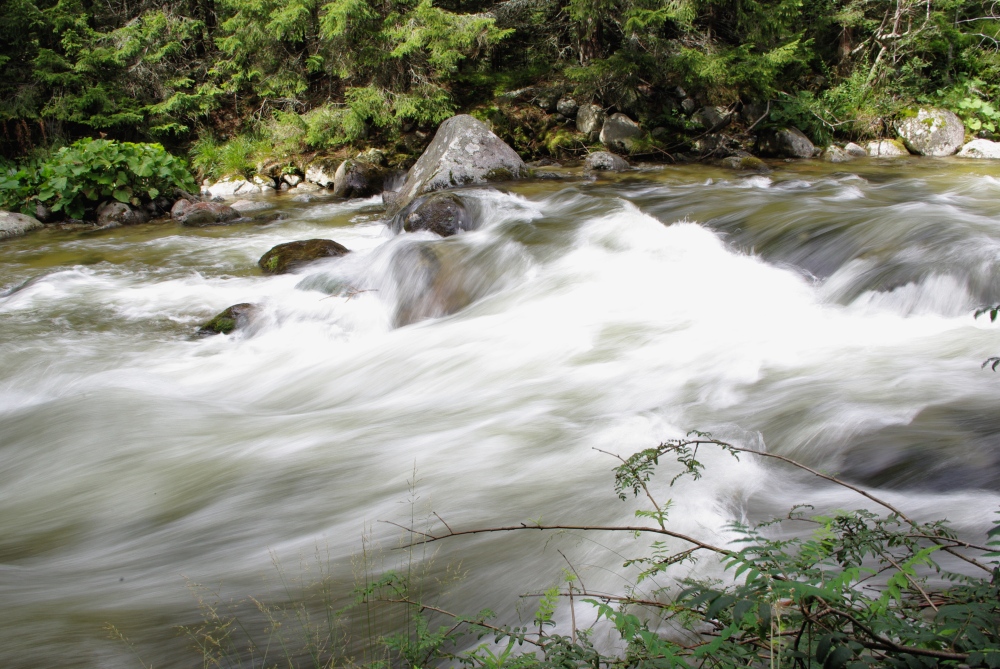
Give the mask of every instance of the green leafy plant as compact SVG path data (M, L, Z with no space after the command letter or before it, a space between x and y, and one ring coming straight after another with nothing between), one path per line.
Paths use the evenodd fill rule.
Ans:
M53 212L63 212L70 217L79 218L101 201L112 199L137 206L177 189L194 190L194 182L185 162L169 153L159 144L122 143L110 140L83 139L54 153L35 170L23 169L8 173L0 182L0 195L5 205L28 212L36 201L48 206Z

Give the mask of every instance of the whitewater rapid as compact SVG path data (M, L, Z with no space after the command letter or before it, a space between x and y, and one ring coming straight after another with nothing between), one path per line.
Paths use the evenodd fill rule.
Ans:
M197 658L173 629L200 619L187 583L207 584L227 598L265 597L276 566L294 573L320 553L334 580L350 590L364 533L394 563L401 525L442 528L433 511L455 528L528 522L630 524L639 502L619 502L612 488L614 459L596 449L626 455L698 428L743 446L772 450L867 485L919 518L945 517L971 537L988 529L1000 501L1000 377L979 365L1000 350L997 326L972 314L977 307L1000 299L1000 181L987 171L927 160L929 167L873 165L851 172L788 167L768 177L741 178L704 167L654 169L616 180L569 179L463 192L482 227L445 240L426 233L392 237L371 200L277 205L286 218L267 224L192 231L169 223L89 234L49 232L4 243L0 272L0 637L2 666L135 667L132 651L101 629L110 622L134 640L139 656L158 667L191 666ZM621 556L645 547L630 538L489 536L443 543L427 578L432 581L461 560L465 578L428 591L469 614L489 606L507 620L518 619L518 594L555 585L565 565L560 548L594 590L622 588ZM732 539L731 522L761 518L804 502L823 508L860 508L864 499L751 458L705 453L706 478L667 489L668 474L656 479L655 494L672 499L671 528L721 543ZM317 237L335 239L353 252L282 276L262 276L254 264L277 243ZM248 327L229 336L194 337L200 323L240 301L260 307Z

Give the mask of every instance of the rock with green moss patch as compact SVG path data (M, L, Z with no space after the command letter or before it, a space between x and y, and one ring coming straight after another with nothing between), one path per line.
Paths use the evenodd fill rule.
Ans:
M257 263L266 274L283 274L294 270L314 261L326 258L339 257L351 252L347 248L332 240L322 239L301 240L277 245L264 254Z
M203 336L218 334L229 334L235 330L245 327L252 317L257 308L253 303L241 303L229 307L206 323L199 329L197 334Z
M866 145L866 149L869 156L878 157L902 157L910 155L908 151L901 141L897 140L886 140L871 141Z
M410 170L406 180L395 197L386 198L388 216L393 217L421 195L453 187L530 177L530 171L516 152L492 132L480 121L469 115L459 115L448 119L440 125L434 139Z
M965 127L960 118L952 112L944 109L920 108L915 115L908 115L895 125L897 134L910 152L920 155L941 157L953 155L963 146L965 135Z
M626 154L631 153L637 141L643 134L640 125L624 114L616 113L604 120L599 136L600 142L614 152Z

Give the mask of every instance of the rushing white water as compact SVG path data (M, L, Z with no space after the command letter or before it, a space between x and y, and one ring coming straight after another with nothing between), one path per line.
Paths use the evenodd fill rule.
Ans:
M406 524L435 510L454 528L526 522L626 523L637 505L618 501L611 487L614 460L595 448L625 455L697 428L743 445L770 449L872 486L920 518L946 517L971 537L988 527L1000 500L1000 378L979 364L1000 351L997 327L971 313L980 304L1000 300L1000 180L985 171L932 161L895 168L871 163L848 175L817 166L744 179L704 168L670 168L612 181L573 180L464 192L482 227L452 238L390 234L366 200L284 208L286 221L194 232L169 223L93 234L49 232L3 243L0 310L0 666L135 667L129 647L101 630L109 622L133 639L139 656L158 667L191 666L198 660L171 628L199 620L186 578L221 590L225 597L266 596L262 579L280 569L293 572L319 548L334 578L349 591L363 532L391 547L400 532L380 519ZM707 478L668 490L661 475L657 493L675 499L671 519L676 530L724 543L730 521L782 512L795 503L859 508L863 499L763 463L705 452ZM444 544L429 578L440 576L450 561L463 560L468 577L436 592L466 613L489 607L516 621L517 594L554 584L566 563L542 537L494 535ZM644 546L625 537L562 537L559 545L593 588L621 588L619 555ZM254 268L258 257L277 242L331 237L354 251L284 276L264 277ZM238 301L260 306L249 327L230 336L192 337L199 324Z

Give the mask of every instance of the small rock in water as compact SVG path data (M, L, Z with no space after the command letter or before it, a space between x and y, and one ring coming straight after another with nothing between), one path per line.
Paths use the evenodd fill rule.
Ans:
M763 160L749 155L743 156L732 156L722 159L721 163L726 167L737 171L754 173L759 174L765 174L772 171Z
M862 158L868 156L868 152L864 148L853 142L850 142L844 146L844 150L847 154L857 158Z
M256 305L249 303L241 303L229 307L206 323L198 330L197 334L203 336L218 334L229 334L235 330L245 327L256 310Z
M292 198L293 201L298 202L305 203L309 203L318 199L315 196L307 193L302 193L304 194L297 195Z
M905 146L898 140L881 140L869 142L866 147L869 156L878 157L902 157L910 155Z
M834 163L842 163L849 162L855 158L844 149L835 145L830 145L824 149L821 157L824 161Z
M983 139L976 139L966 143L956 157L964 158L987 159L991 159L995 160L1000 159L1000 142L996 142Z
M589 154L585 161L585 168L590 171L610 171L619 172L628 170L630 166L626 160L621 157L605 151L600 151Z
M443 237L447 237L474 228L474 222L461 199L453 193L436 193L431 195L419 198L412 203L397 216L394 226L398 231L398 225L407 232L413 232L421 230L428 230Z
M186 208L177 219L184 225L190 227L202 227L226 224L239 218L239 212L227 205L216 202L197 202Z
M350 252L347 248L332 240L322 239L301 240L277 245L264 254L257 263L266 274L284 274L319 259L342 256Z
M0 210L0 239L8 237L20 236L29 231L43 227L43 225L40 221L33 217L18 213Z

